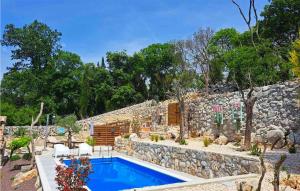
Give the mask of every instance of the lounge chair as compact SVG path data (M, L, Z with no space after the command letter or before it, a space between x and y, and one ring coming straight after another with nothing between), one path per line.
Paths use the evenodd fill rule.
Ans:
M46 148L48 144L52 144L54 148L54 145L59 144L64 144L64 142L60 141L58 141L55 137L51 136L50 135L47 139L46 144Z
M70 149L62 144L55 144L54 147L54 157L57 158L57 156L69 156L70 154Z
M79 156L84 155L91 155L93 154L92 147L86 143L83 143L79 144L79 150L78 154Z

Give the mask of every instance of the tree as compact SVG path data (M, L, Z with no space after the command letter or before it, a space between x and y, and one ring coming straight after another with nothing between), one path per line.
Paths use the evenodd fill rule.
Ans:
M277 47L281 48L282 47L290 47L291 42L293 42L299 36L298 32L300 28L300 0L272 0L270 4L265 6L264 10L262 11L261 15L263 19L260 23L261 28L263 37L271 39Z
M102 57L101 62L101 66L102 68L106 68L105 61L104 62L104 57Z
M191 60L191 62L195 65L196 69L196 71L199 71L204 77L206 94L208 95L209 91L210 71L211 71L212 61L211 63L212 58L209 52L209 44L212 38L214 33L212 29L208 28L205 29L201 28L195 33L194 32L192 39L188 40L187 43L187 47L189 50L189 56Z
M69 115L68 115L62 118L58 118L56 124L67 129L66 131L68 132L68 147L71 148L72 148L72 134L74 133L78 133L80 131L81 127L76 123L77 119L77 117L73 114Z
M36 75L41 71L46 68L52 56L56 54L57 50L60 49L59 41L62 34L55 30L51 30L48 26L35 20L34 22L21 28L18 28L11 24L5 26L5 30L3 34L3 39L1 42L3 46L8 46L13 47L13 49L11 57L16 61L11 69L15 70L32 69Z
M238 62L232 62L231 67L233 72L232 76L241 94L243 102L244 102L246 110L246 126L244 140L244 148L248 150L251 146L251 132L252 128L253 108L255 103L258 97L253 96L254 87L253 80L256 76L252 73L255 68L251 69L251 65L249 62L249 60L245 62L241 60L246 67L242 67ZM247 25L250 32L251 40L253 48L246 50L242 48L237 50L243 50L239 52L244 54L243 55L250 53L250 55L257 55L252 53L253 49L256 50L256 45L254 41L254 31L252 26L251 28L251 23L252 15L254 12L254 17L256 21L256 34L259 39L258 30L259 32L258 25L258 20L255 5L255 0L249 0L248 17L246 17L244 13L238 4L233 0L232 1L233 4L236 5L243 19ZM250 89L246 98L243 90L247 87L251 88ZM238 78L244 75L245 82L240 78ZM256 63L253 59L251 62ZM238 54L235 55L239 58ZM251 12L253 8L253 13Z
M166 92L170 91L173 77L175 76L174 65L175 67L173 45L168 43L161 44L153 44L141 50L140 53L142 57L143 63L145 70L145 74L148 82L148 98L151 99L161 100L166 99Z
M292 50L290 52L290 60L293 66L292 65L292 70L297 77L300 78L300 38L299 38L293 43Z
M174 43L174 53L176 60L176 68L175 66L176 75L172 83L171 96L177 100L179 104L180 119L180 129L179 142L183 141L187 132L186 127L186 120L185 122L186 110L185 106L186 96L187 92L193 87L193 85L195 73L192 68L190 63L188 62L187 55L188 53L187 42L182 40Z

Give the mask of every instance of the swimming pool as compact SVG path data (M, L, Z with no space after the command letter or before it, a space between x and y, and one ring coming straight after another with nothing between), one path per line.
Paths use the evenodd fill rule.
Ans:
M94 172L89 175L89 180L86 185L93 191L115 191L127 189L140 188L147 186L155 186L176 183L185 182L185 181L163 173L140 165L126 160L118 157L111 158L104 158L90 159L91 165ZM64 160L65 165L70 165L70 160Z

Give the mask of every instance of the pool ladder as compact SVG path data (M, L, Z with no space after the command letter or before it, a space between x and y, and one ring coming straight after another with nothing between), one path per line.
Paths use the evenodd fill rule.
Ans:
M100 146L99 155L99 157L103 158L102 159L106 158L109 160L106 162L112 162L112 146ZM107 154L107 157L105 157L105 154Z

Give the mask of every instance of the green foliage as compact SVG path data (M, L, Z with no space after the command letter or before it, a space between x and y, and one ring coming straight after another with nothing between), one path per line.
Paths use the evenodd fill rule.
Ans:
M32 156L32 154L30 153L26 153L21 157L25 160L31 160Z
M20 155L14 155L10 157L10 161L16 161L20 159L21 159Z
M123 138L128 139L129 139L130 135L131 134L125 134L123 137Z
M288 149L289 153L296 153L297 151L295 144L291 145Z
M57 117L56 124L59 126L66 128L68 132L74 133L78 133L81 129L81 126L76 123L77 119L77 117L73 114L69 115L68 115L64 117Z
M258 144L255 144L251 146L250 151L250 155L259 156L260 156L262 152L261 148L258 147Z
M88 137L86 141L87 144L91 146L94 146L96 144L96 140L92 137Z
M290 46L290 43L296 39L298 34L299 29L300 13L300 0L272 0L269 5L266 5L261 15L263 19L260 24L262 28L262 33L264 38L269 38L278 46L283 47Z
M165 140L166 139L162 136L159 136L160 141L161 140Z
M22 127L18 127L20 128L16 128L18 129L14 132L14 136L18 137L22 137L26 135L27 131L27 129Z
M187 141L185 139L181 139L179 142L180 145L188 145Z
M204 146L207 147L212 143L212 140L210 138L206 137L205 137L203 141Z
M9 149L11 150L10 153L10 158L13 155L14 151L23 147L28 147L29 143L30 143L31 139L30 137L25 136L23 137L13 139L11 143L9 145Z
M291 50L289 54L290 54L290 60L292 64L292 69L295 75L299 78L300 78L300 38L299 38L294 42L293 43L292 50ZM300 32L299 33L300 35Z

